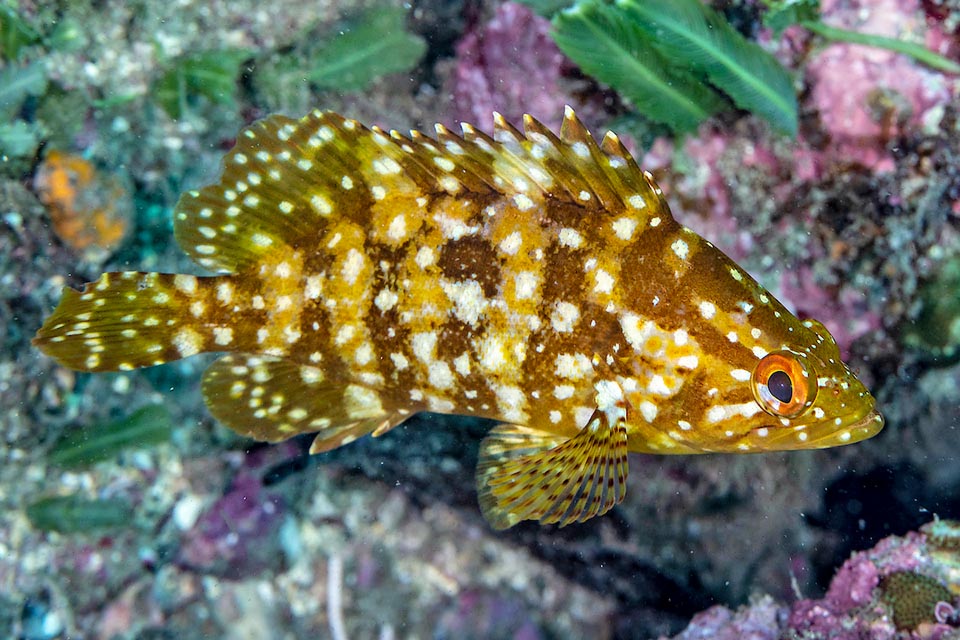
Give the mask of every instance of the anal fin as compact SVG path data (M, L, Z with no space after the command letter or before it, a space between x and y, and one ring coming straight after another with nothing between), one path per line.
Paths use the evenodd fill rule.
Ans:
M262 441L280 441L305 433L318 432L310 451L316 453L331 450L373 432L384 433L407 417L386 409L376 391L365 386L327 380L321 369L280 358L248 355L228 355L221 358L208 368L203 377L202 388L204 398L210 412L216 419L240 434Z
M625 425L620 419L611 425L605 413L597 410L582 430L572 437L568 438L517 425L504 424L494 428L482 443L477 472L477 485L481 511L495 529L506 529L523 520L537 520L542 524L559 523L561 527L605 513L624 499L627 470L627 437Z

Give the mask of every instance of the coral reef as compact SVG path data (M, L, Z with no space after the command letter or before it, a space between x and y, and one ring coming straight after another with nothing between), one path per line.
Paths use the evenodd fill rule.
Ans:
M938 72L927 69L894 52L859 45L840 43L828 45L808 61L811 107L816 109L825 132L830 136L832 154L837 158L849 158L876 171L891 171L895 167L887 143L906 131L918 128L936 129L945 104L957 95L957 80ZM832 24L868 33L910 39L923 39L927 27L918 1L886 0L879 2L850 2L830 0L822 3L822 12Z
M687 629L675 636L673 640L692 640L700 638L749 638L758 640L778 638L819 638L835 640L892 640L905 637L944 640L960 634L955 614L956 598L947 586L958 587L949 577L959 561L955 552L946 556L936 554L942 550L933 531L949 530L951 539L960 528L959 522L934 521L923 527L920 532L886 538L871 549L854 554L835 574L824 597L817 599L802 599L790 605L779 604L767 596L734 612L724 607L714 607L694 617Z
M267 447L240 440L214 423L203 409L198 385L203 358L148 371L85 377L55 366L29 348L29 338L66 286L76 286L100 270L192 268L172 245L169 211L180 192L211 180L242 123L279 109L294 115L318 105L397 129L465 119L487 126L493 109L516 121L527 111L556 126L565 103L573 104L594 132L624 109L617 97L575 71L547 37L548 23L518 4L423 2L410 10L407 27L429 43L424 61L410 74L380 78L361 94L319 89L286 74L283 94L261 79L274 57L292 52L357 5L352 1L134 3L19 3L15 66L2 76L19 80L10 120L28 134L19 157L3 160L0 197L0 431L0 636L30 638L143 638L298 637L433 637L754 638L945 638L960 635L954 606L940 587L960 594L957 526L944 520L904 536L928 510L958 516L960 366L956 362L954 274L960 250L960 164L956 79L894 54L858 46L820 43L808 34L759 39L795 72L801 114L799 139L782 139L756 118L727 112L681 142L660 138L642 161L664 188L678 217L714 241L794 309L825 320L864 379L873 381L889 425L879 438L851 449L751 457L632 457L627 501L602 520L560 530L530 525L495 535L478 514L472 477L477 445L489 424L421 415L389 434L320 456L306 456L307 441ZM87 233L83 225L58 231L38 194L63 193L94 159L104 160L135 197L119 244L79 262L70 239ZM825 23L919 40L956 60L960 54L960 8L954 0L823 1ZM170 412L171 435L146 447L125 447L92 464L57 466L55 444L84 425L116 423L142 404L162 404ZM230 83L232 105L190 98L172 119L152 91L177 61L218 48L251 53L217 81ZM133 510L127 527L63 532L31 525L27 507L53 495L75 495L90 503L121 500ZM927 596L912 621L897 612L904 598L897 574L922 587ZM83 150L80 157L51 169L33 156L37 149ZM110 196L110 182L71 204L88 213ZM757 31L757 2L721 4L748 17L743 32ZM118 222L95 233L110 237Z
M934 578L912 571L898 571L886 575L881 581L879 587L882 593L881 600L891 611L891 618L896 628L901 631L916 631L920 626L946 622L942 613L938 613L938 605L950 605L953 599L950 590Z

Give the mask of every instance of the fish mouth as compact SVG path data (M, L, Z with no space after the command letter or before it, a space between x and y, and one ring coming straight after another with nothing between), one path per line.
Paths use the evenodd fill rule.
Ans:
M868 439L877 434L884 427L884 418L874 407L869 412L861 418L848 426L847 429L851 434L850 442L856 442Z
M870 438L877 434L884 427L884 417L872 406L864 415L854 420L824 434L820 438L812 439L808 444L810 448L825 448L853 444Z
M776 451L820 449L852 444L871 438L884 428L883 416L872 406L866 413L850 422L828 428L824 425L804 427L800 426L782 428L774 425L767 426L770 436L758 440L756 429L740 440L742 442L749 438L750 451Z

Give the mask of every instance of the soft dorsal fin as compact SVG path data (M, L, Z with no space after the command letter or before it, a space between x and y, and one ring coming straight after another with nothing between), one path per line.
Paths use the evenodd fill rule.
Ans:
M299 365L289 360L262 356L227 355L221 358L208 368L203 377L202 388L204 399L212 415L218 420L240 434L262 441L281 441L303 433L317 433L310 452L317 453L330 450L373 432L379 435L400 423L405 417L384 408L376 392L363 386L325 379L321 369L306 365Z
M505 424L494 428L482 442L477 471L477 484L481 511L494 528L505 529L523 520L538 520L541 524L558 523L563 526L601 515L623 500L627 473L627 433L622 420L610 425L604 413L597 411L585 427L572 437L568 438L517 425Z
M377 207L414 208L416 199L496 192L523 204L525 209L548 198L615 215L627 207L642 208L658 199L658 191L615 137L608 135L599 147L568 106L559 138L530 116L525 116L523 133L495 113L493 137L463 123L461 137L438 125L435 139L414 130L409 136L367 127L335 113L315 111L299 120L273 115L242 130L235 147L225 157L220 182L183 195L175 208L175 235L180 245L199 265L215 271L238 272L258 263L264 255L309 243L333 219L348 217L360 223L369 222L371 210Z

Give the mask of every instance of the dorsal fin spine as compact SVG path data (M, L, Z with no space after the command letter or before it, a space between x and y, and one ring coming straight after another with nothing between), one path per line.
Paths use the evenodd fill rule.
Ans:
M313 112L299 121L275 115L254 124L239 136L237 145L225 158L221 181L184 195L176 207L175 231L178 242L202 267L221 272L237 272L258 263L267 254L301 244L346 210L357 216L388 193L424 196L501 193L504 197L519 196L521 202L540 202L547 197L591 209L600 205L612 216L638 202L646 206L659 197L655 185L638 168L617 138L606 138L601 149L569 108L559 138L530 116L523 117L524 134L498 114L494 114L494 138L465 123L462 138L441 125L435 128L436 139L413 130L408 138L376 127L369 129L338 114ZM658 215L668 215L665 206Z

